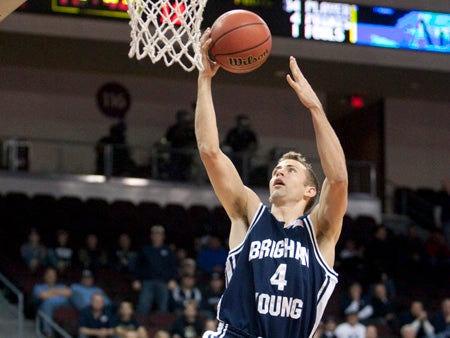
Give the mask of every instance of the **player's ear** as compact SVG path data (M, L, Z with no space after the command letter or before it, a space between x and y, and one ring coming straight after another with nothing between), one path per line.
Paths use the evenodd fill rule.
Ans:
M312 186L306 186L304 194L306 195L304 196L307 196L311 198L315 197L317 195L317 191L316 187Z

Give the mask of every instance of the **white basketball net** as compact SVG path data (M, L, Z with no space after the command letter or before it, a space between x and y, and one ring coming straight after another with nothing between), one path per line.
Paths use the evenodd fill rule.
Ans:
M201 33L200 27L203 17L203 11L206 4L207 0L128 0L128 14L130 15L131 39L129 55L130 58L135 57L139 60L148 56L154 64L163 59L167 67L175 63L179 63L185 71L191 71L195 68L203 70L200 41Z

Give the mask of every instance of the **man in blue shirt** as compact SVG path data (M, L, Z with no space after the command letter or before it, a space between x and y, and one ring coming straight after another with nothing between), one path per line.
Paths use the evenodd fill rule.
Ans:
M224 270L228 252L223 246L221 240L218 235L212 234L209 239L206 245L200 249L199 254L197 258L197 265L207 276L214 272L221 272Z
M68 299L71 294L71 289L62 283L57 283L57 271L52 267L48 267L44 273L44 282L40 284L35 285L32 291L32 295L33 303L37 305L37 310L43 313L52 320L53 314L56 308L70 305ZM49 326L47 321L43 321L43 325L42 329L44 334L51 335L51 327Z
M72 294L71 295L70 300L72 304L77 310L81 310L85 308L90 304L92 296L97 293L103 295L105 305L108 306L112 303L104 291L99 287L94 285L94 276L90 270L83 270L81 279L80 283L76 283L71 285Z

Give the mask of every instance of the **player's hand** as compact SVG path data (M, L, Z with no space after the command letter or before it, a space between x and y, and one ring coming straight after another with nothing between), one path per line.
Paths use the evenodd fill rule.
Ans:
M215 62L210 59L209 54L209 50L212 42L211 35L211 29L207 28L203 34L201 38L202 58L204 69L203 71L200 71L200 75L204 75L211 78L216 74L219 68L219 65Z
M316 94L302 73L299 67L295 58L291 55L289 63L291 74L287 74L286 79L289 84L295 91L298 97L305 107L311 110L311 109L318 108L323 109L320 101Z

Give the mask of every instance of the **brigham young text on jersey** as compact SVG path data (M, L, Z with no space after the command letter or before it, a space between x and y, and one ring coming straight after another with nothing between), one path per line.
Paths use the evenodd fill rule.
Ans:
M290 225L286 227L273 216L267 207L261 204L242 244L230 252L226 264L226 277L227 287L219 305L218 318L225 323L238 323L252 332L264 332L266 338L289 337L292 332L301 332L300 337L306 337L317 328L328 300L332 293L337 282L337 273L325 263L317 247L312 224L309 216L302 216ZM236 331L235 327L221 325L222 333ZM211 335L205 337L221 337L221 335Z

